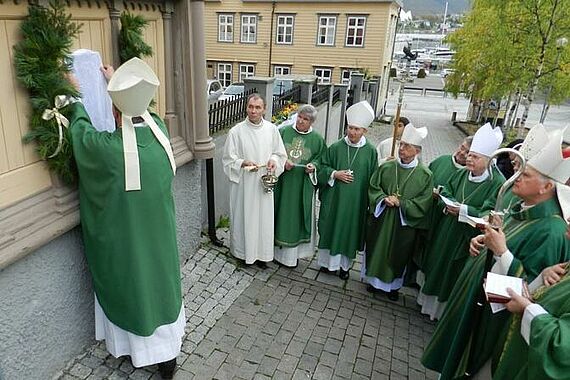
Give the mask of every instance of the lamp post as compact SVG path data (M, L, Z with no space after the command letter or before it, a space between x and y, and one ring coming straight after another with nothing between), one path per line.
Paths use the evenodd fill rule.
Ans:
M549 101L550 96L553 89L553 85L550 85L544 102L540 118L540 123L544 123L546 116L550 106ZM563 49L568 43L568 38L563 37L556 40L557 53L554 66L557 67L559 62L560 56Z

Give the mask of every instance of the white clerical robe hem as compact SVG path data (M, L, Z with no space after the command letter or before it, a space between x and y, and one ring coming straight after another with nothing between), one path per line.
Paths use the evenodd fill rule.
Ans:
M138 336L117 326L107 318L95 295L95 330L96 340L104 340L108 351L116 358L121 356L130 355L133 366L138 367L142 367L171 360L178 356L180 352L186 323L184 304L181 305L181 309L177 319L172 323L160 326L149 336Z
M361 268L361 281L365 282L365 283L369 284L375 288L383 291L388 292L402 288L407 267L405 268L401 277L395 279L389 283L384 282L378 278L366 275L366 254L365 252Z
M295 267L298 263L298 259L312 257L314 253L314 242L309 242L307 243L302 243L295 247L275 247L274 260L282 264L289 267Z
M422 314L429 315L430 320L439 320L444 312L447 302L439 302L436 296L427 295L420 291L417 298L417 303L422 306L421 311Z
M346 256L340 253L331 256L331 251L328 249L318 249L318 258L317 262L320 267L324 267L331 271L335 271L341 268L345 271L350 270L352 264L352 260Z
M533 303L526 307L523 314L523 317L521 321L521 334L527 344L530 344L530 332L531 328L532 320L539 315L548 314L548 313L541 305Z

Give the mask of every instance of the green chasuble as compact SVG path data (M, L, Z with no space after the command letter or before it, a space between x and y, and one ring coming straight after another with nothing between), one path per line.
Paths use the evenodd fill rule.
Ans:
M453 290L446 308L426 349L421 361L426 367L441 373L441 379L450 379L461 378L465 372L476 373L491 356L496 347L502 347L511 314L507 310L492 315L489 304L485 303L481 312L481 317L475 327L476 303L482 284L487 250L483 250L476 258L470 257ZM544 268L570 259L570 242L565 237L566 225L556 197L524 210L517 204L505 218L504 225L508 248L514 256L508 275L526 278L530 283Z
M125 184L122 131L119 127L114 133L99 132L94 129L81 102L70 106L71 110L69 131L79 174L80 215L86 255L97 298L107 318L117 326L139 336L150 336L159 326L175 322L181 310L181 292L174 205L172 193L173 174L167 155L148 127L135 127L140 163L141 191L125 191ZM163 132L168 135L163 123L157 115L152 116Z
M454 162L452 155L443 155L430 162L428 167L432 171L433 177L433 183L435 188L440 185L444 186L453 175L464 167L457 167Z
M344 138L330 145L321 159L321 167L318 173L319 189L321 202L318 225L319 237L318 248L330 250L330 255L336 255L341 254L351 259L356 258L356 252L363 249L365 226L368 204L367 192L370 178L377 166L377 153L375 147L368 142L359 148L349 146ZM330 176L334 170L353 170L354 181L349 184L335 179L333 187L329 185Z
M459 222L457 216L449 215L443 215L435 229L424 259L423 267L426 278L422 291L425 295L436 296L439 303L446 302L469 256L469 246L471 238L481 233L477 229L466 223ZM480 183L470 182L468 178L470 171L461 168L447 183L442 191L443 195L460 203L468 205L468 215L477 216L487 211L484 207L493 205L499 189L504 182L504 177L495 169L492 178L488 178ZM445 206L440 199L436 210L441 213ZM487 199L492 201L486 204Z
M567 273L560 282L550 287L542 287L533 294L534 302L539 304L549 313L537 316L531 321L530 338L528 345L521 334L521 315L513 316L507 339L503 349L494 362L493 380L515 380L546 379L561 380L570 378L570 274Z
M423 265L427 250L436 230L434 227L438 225L440 221L444 216L441 207L439 207L439 198L432 200L432 204L426 217L428 221L428 230L419 233L422 235L419 239L418 244L418 248L415 252L413 258L416 265L423 271ZM444 155L437 158L430 163L428 167L432 173L433 187L443 186L463 167L457 167L454 162L452 155Z
M377 168L371 178L368 192L369 200L369 213L366 237L366 276L375 277L386 283L390 283L394 280L401 277L414 252L418 229L427 229L426 218L431 205L433 184L431 171L421 163L412 168L404 168L395 160L387 161ZM377 204L386 197L395 194L399 195L400 207L385 207L377 219L374 215ZM406 225L402 225L401 219L402 217Z
M275 245L282 247L295 247L302 243L310 242L312 229L313 196L315 187L312 182L304 167L293 167L290 171L285 171L280 176L274 191L275 211ZM319 170L320 158L326 148L326 142L315 130L305 134L299 132L290 125L281 129L280 133L287 152L288 160L295 164L304 165L311 163Z

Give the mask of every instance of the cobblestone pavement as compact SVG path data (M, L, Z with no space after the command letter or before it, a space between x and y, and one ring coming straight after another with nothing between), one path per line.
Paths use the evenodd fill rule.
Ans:
M225 247L219 248L205 243L182 267L182 281L188 322L181 354L178 358L179 368L174 379L371 379L436 379L436 374L423 368L419 359L435 325L417 311L413 292L407 289L398 303L367 293L356 273L351 273L351 279L347 281L316 271L316 264L302 259L296 269L284 268L272 263L266 270L245 266L233 259ZM128 358L113 358L100 341L69 363L56 379L160 379L156 366L134 369ZM222 231L220 235L227 240L227 233Z
M178 358L179 367L175 379L358 379L437 379L437 374L422 367L419 359L435 325L420 314L415 302L416 290L403 287L398 303L367 293L365 285L358 280L363 257L357 256L348 281L319 272L316 260L301 260L294 270L271 263L266 270L245 266L231 257L227 248L210 246L205 238L201 248L191 255L181 268L184 299L188 321L181 354ZM156 366L134 369L128 358L114 358L108 354L103 343L96 343L69 363L55 378L65 380L90 379L160 379ZM416 126L428 126L430 133L423 152L424 161L428 162L440 154L451 153L464 136L446 121L447 113L434 107L431 111L414 112L412 97L408 97L407 112ZM377 123L366 136L375 144L390 135L390 126ZM228 231L219 231L219 237L228 242Z

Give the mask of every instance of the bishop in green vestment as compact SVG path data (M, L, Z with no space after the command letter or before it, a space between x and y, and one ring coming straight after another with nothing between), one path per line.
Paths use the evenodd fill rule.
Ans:
M374 118L374 112L368 102L364 101L351 106L346 112L348 124L347 135L330 146L323 156L318 176L320 197L321 202L318 222L319 240L318 246L319 250L318 263L323 271L328 272L339 270L339 277L346 280L349 276L349 270L357 252L363 250L365 225L368 206L367 190L370 178L377 165L377 155L375 147L367 141L364 135L368 127Z
M556 153L552 154L553 150L560 150L561 135L556 144L546 147L530 161L522 176L514 183L513 192L522 199L505 218L503 225L505 238L502 244L498 244L495 236L500 234L491 227L487 227L485 234L472 239L470 251L475 257L469 259L450 296L450 300L422 357L422 362L426 367L441 373L441 379L454 379L476 374L491 357L495 347L500 347L504 342L510 315L504 311L493 314L489 304L481 300L482 279L487 269L486 264L487 249L480 250L486 243L494 255L495 263L491 270L496 273L522 277L531 282L546 267L566 261L570 258L570 245L568 240L564 239L566 224L562 216L563 212L555 191L554 180L559 181L562 173L568 170L568 162L564 163L562 159L557 162Z
M122 113L122 126L112 133L96 131L81 101L69 106L70 118L69 132L79 173L80 216L86 254L96 297L96 339L106 339L106 348L115 356L130 355L134 366L139 367L158 363L173 362L180 351L181 339L184 333L185 319L182 302L174 204L172 192L173 166L174 162L166 128L159 117L146 111L158 83L155 75L143 61L134 58L120 67L110 79L109 92L114 102ZM133 166L130 158L125 157L124 146L131 137L138 158ZM143 120L134 126L131 119L139 114ZM112 69L108 69L107 74L112 75Z
M548 379L559 380L568 379L570 375L570 321L570 275L568 271L568 262L547 269L557 270L561 277L558 283L552 286L543 286L532 293L533 298L532 302L522 296L511 293L512 299L506 306L512 312L518 314L513 316L504 347L496 354L493 363L493 380L517 380Z
M420 236L418 240L418 246L413 255L413 262L414 266L417 271L417 276L415 272L406 275L409 282L417 282L421 287L424 283L423 263L426 251L433 236L436 231L434 227L438 225L440 221L444 216L439 205L440 200L438 194L447 182L461 169L465 167L467 155L473 138L469 136L465 138L452 155L443 155L430 162L428 167L432 173L433 185L434 186L433 199L428 216L427 230L420 231Z
M491 172L487 169L490 157L499 146L503 138L499 128L493 129L489 124L480 128L474 136L466 161L466 169L460 169L444 186L440 194L456 204L447 206L441 198L434 212L445 214L433 228L433 232L422 263L425 280L418 297L418 302L422 307L422 313L429 315L431 319L440 318L451 291L469 256L469 245L470 239L478 234L478 230L470 225L461 221L462 215L469 215L479 217L481 213L487 211L482 206L493 207L499 189L504 182L504 176L493 166ZM488 200L492 202L484 203Z
M419 162L418 156L421 151L422 140L427 136L427 128L416 128L408 123L403 132L398 151L398 159L385 162L377 168L371 179L368 193L370 214L367 225L365 263L362 270L362 277L369 285L368 289L373 292L377 290L390 293L389 298L397 301L399 289L403 286L404 272L414 252L419 230L427 228L426 219L431 205L433 184L431 171Z
M314 253L316 232L313 227L315 221L313 200L317 183L316 173L320 164L320 159L326 148L326 144L322 136L311 128L317 116L317 111L312 105L304 105L299 108L295 125L285 127L279 130L287 153L287 160L284 173L280 176L274 191L275 211L275 254L274 259L281 264L292 267L296 266L298 258L311 257Z

